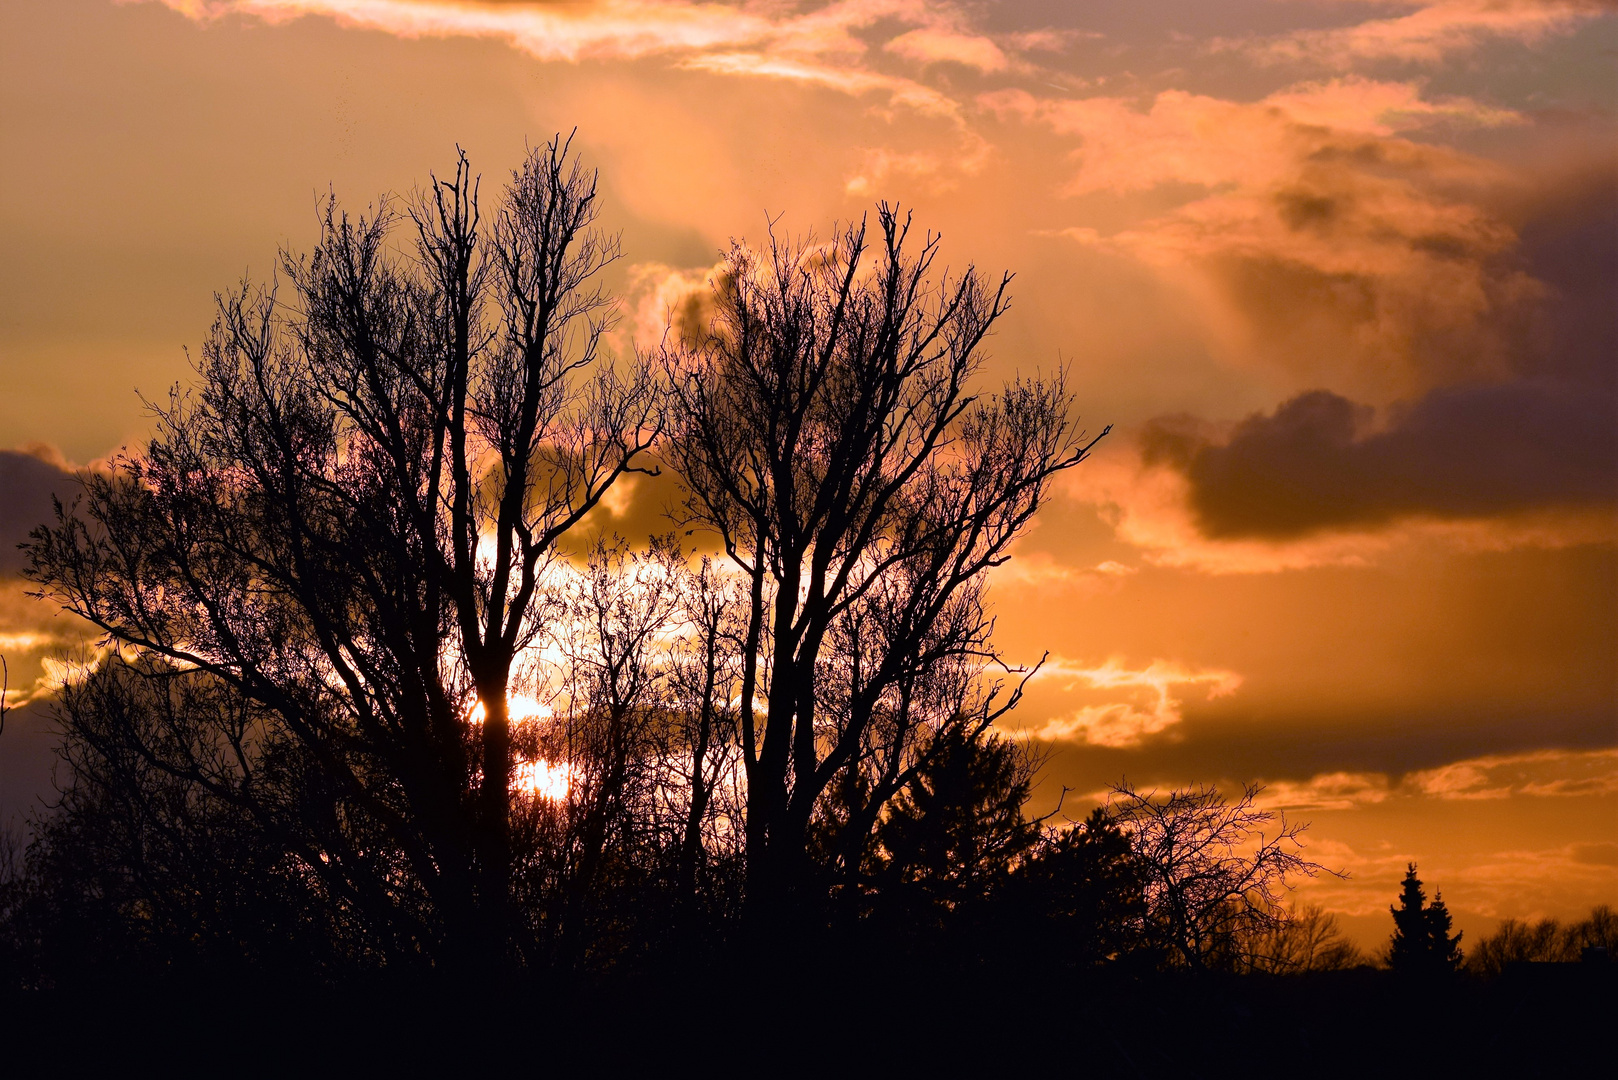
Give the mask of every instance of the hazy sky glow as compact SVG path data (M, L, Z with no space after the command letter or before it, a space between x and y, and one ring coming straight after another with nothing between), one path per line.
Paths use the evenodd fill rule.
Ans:
M202 339L215 290L272 273L277 245L307 246L327 188L355 207L450 168L459 143L492 186L531 144L577 126L577 147L601 170L610 226L623 230L623 337L652 341L731 236L759 239L773 214L793 233L858 216L878 198L898 199L943 236L949 262L1016 271L1013 308L992 344L995 375L1070 363L1087 426L1116 425L1093 460L1071 473L994 585L1001 640L1016 658L1053 654L1014 722L1054 741L1043 805L1068 786L1074 814L1107 782L1266 781L1271 801L1312 822L1312 857L1353 874L1308 888L1366 941L1383 936L1404 862L1415 859L1471 935L1507 915L1569 915L1618 897L1618 627L1618 4L1608 0L1121 0L527 3L409 0L11 0L0 17L0 642L20 709L0 746L7 812L48 742L38 720L59 653L79 632L23 596L14 544L44 515L65 474L146 435L142 401L189 377L184 347ZM644 479L615 506L622 530L646 529L664 493Z

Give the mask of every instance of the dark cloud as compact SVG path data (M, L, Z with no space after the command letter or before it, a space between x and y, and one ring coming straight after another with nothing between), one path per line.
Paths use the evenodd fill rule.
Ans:
M652 454L641 459L645 467L658 470L654 474L638 473L625 476L581 523L581 528L567 540L569 554L581 558L597 539L621 540L635 547L645 547L652 537L675 533L682 546L710 553L716 549L717 540L701 531L688 536L683 513L684 493L672 471Z
M1056 743L1045 780L1057 792L1063 784L1080 791L1096 790L1123 777L1145 784L1164 786L1218 778L1242 781L1254 779L1302 781L1327 772L1380 773L1394 778L1488 755L1524 754L1551 749L1578 752L1613 748L1618 711L1613 707L1578 706L1541 708L1469 705L1434 708L1345 709L1323 705L1299 709L1271 706L1255 709L1238 697L1207 704L1189 702L1177 738L1129 748Z
M1539 296L1527 309L1501 313L1492 331L1509 356L1510 377L1497 383L1444 386L1377 416L1373 409L1324 388L1306 393L1239 423L1224 437L1194 417L1164 417L1149 424L1142 443L1145 461L1180 469L1191 483L1191 504L1203 533L1210 538L1292 538L1332 528L1373 528L1406 517L1485 518L1543 509L1612 505L1618 498L1618 174L1601 167L1548 183L1520 212L1519 240L1497 277L1514 271L1532 279ZM1327 205L1300 201L1291 210L1302 226L1318 227L1332 216ZM1330 282L1336 307L1354 307L1351 280ZM1427 358L1426 368L1455 367L1454 360ZM1257 283L1271 296L1280 291L1274 281Z
M1373 411L1324 389L1305 393L1279 406L1273 414L1255 414L1237 425L1226 442L1211 442L1189 422L1170 418L1150 424L1143 441L1146 461L1177 466L1191 483L1191 504L1204 534L1216 538L1292 538L1322 529L1375 527L1403 517L1480 518L1546 508L1595 506L1618 502L1618 404L1611 396L1552 381L1518 380L1506 384L1442 389L1392 413L1386 429L1367 433Z
M18 575L26 565L26 558L17 546L26 541L31 530L53 517L52 496L69 499L74 481L61 460L47 450L32 448L26 451L0 450L0 575Z
M56 749L61 736L50 713L50 702L37 700L8 711L4 732L0 736L0 831L22 829L30 815L39 813L55 799L54 771L57 762Z
M1592 842L1590 843L1577 843L1571 846L1570 853L1573 861L1589 865L1606 866L1618 866L1618 842Z
M1578 171L1546 187L1524 213L1516 255L1525 271L1547 288L1549 294L1533 315L1516 370L1526 376L1555 377L1613 392L1618 388L1618 172L1607 167Z

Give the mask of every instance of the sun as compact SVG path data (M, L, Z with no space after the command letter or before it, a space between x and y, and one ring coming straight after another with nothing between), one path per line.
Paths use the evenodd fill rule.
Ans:
M509 721L515 725L531 721L549 719L554 715L552 708L548 705L529 695L517 694L508 694L507 699L507 713ZM482 724L486 716L485 704L480 700L475 702L468 716L469 722L474 725Z
M553 764L545 759L517 762L512 781L513 788L533 797L553 801L564 801L569 794L572 768L565 764Z
M532 797L552 801L562 801L568 797L573 769L570 765L553 763L543 758L516 761L511 782L512 789ZM555 714L550 706L529 695L511 694L507 698L508 717L513 726L549 719ZM484 702L477 701L468 715L469 720L474 726L483 723L486 713Z

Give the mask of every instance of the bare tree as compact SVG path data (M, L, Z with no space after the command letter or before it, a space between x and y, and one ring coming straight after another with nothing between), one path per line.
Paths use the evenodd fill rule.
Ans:
M823 795L844 770L869 767L878 809L911 779L930 724L953 717L982 731L1008 703L995 692L961 691L997 661L982 597L983 573L997 563L1041 503L1053 475L1080 462L1090 447L1069 421L1072 402L1061 376L1016 381L992 398L979 398L973 385L984 363L983 341L1007 307L1008 276L993 285L970 268L958 276L935 272L939 238L911 239L909 219L883 204L874 246L862 221L825 244L772 240L762 253L734 244L715 285L711 322L666 349L670 437L663 453L685 485L687 523L713 530L748 584L739 707L747 792L747 871L750 902L768 908L807 879L806 836ZM918 687L934 685L941 712L920 713ZM873 829L877 815L862 807L859 828ZM953 669L954 695L935 683Z
M113 643L213 680L237 697L251 724L207 733L229 748L223 758L178 754L172 746L133 735L132 751L241 809L302 853L309 870L351 895L387 894L405 877L429 899L428 949L484 965L509 957L514 739L506 701L518 655L546 628L541 584L557 544L625 473L636 470L657 429L655 384L643 364L614 364L600 354L613 309L599 275L618 255L617 239L596 232L597 185L559 138L532 153L512 178L492 222L482 220L476 178L462 155L452 180L436 182L408 208L413 244L394 247L402 217L389 203L355 220L328 203L320 242L309 256L283 258L292 301L246 286L220 299L218 319L201 352L195 387L154 408L158 431L147 447L84 479L84 495L32 544L33 575L44 593L102 628ZM375 844L313 844L304 823L311 791L339 828L377 833L399 865L368 866ZM261 767L271 746L295 756L300 779L277 788Z
M1108 817L1129 835L1132 849L1144 869L1148 934L1178 962L1193 969L1250 966L1263 940L1283 927L1289 915L1282 902L1292 876L1313 876L1324 868L1302 857L1300 835L1307 827L1256 805L1261 786L1249 784L1235 801L1227 800L1215 787L1206 785L1173 791L1164 798L1120 782L1105 805Z
M1610 905L1598 905L1592 909L1588 917L1577 922L1565 923L1551 917L1534 921L1509 918L1503 920L1493 933L1481 939L1466 957L1466 969L1490 977L1499 976L1513 963L1573 962L1582 959L1588 951L1603 950L1608 957L1618 950L1618 914Z
M659 542L648 552L632 555L621 545L598 544L583 571L566 574L557 584L559 617L550 636L559 669L558 711L551 721L538 727L538 757L564 768L568 832L557 853L567 861L559 878L566 888L564 925L583 925L611 865L624 869L636 863L656 865L661 844L654 815L659 780L656 729L666 724L670 706L670 657L667 643L681 609L688 571L672 542Z
M1246 970L1280 974L1294 974L1345 969L1365 963L1366 958L1358 947L1345 937L1336 916L1317 905L1300 905L1276 913L1277 917L1259 925L1257 934L1239 951L1245 958Z
M313 252L283 259L286 298L245 285L223 298L192 388L155 407L156 437L97 475L31 546L39 590L106 631L101 666L63 695L63 716L74 775L51 850L100 851L123 878L108 891L159 938L228 941L248 909L197 902L222 882L266 897L273 927L314 926L340 962L454 964L478 973L521 962L587 964L648 942L647 924L726 915L743 901L771 920L836 895L853 898L902 886L937 911L979 907L1009 884L1039 834L1021 815L1036 760L989 734L1023 687L994 646L986 582L1062 472L1095 445L1074 427L1064 375L1015 379L993 395L975 389L1010 280L934 271L939 239L911 240L909 221L883 205L871 243L863 222L823 245L774 240L764 253L734 245L713 295L713 319L648 362L603 354L614 307L599 283L617 242L595 231L596 185L557 139L527 159L486 224L467 160L407 207L351 219L330 202ZM625 473L652 469L653 451L684 483L683 525L716 533L726 555L696 564L671 536L640 552L603 542L581 568L575 529ZM260 956L278 951L274 929L252 937ZM63 879L104 880L69 858Z
M706 872L715 861L725 866L735 863L745 815L745 780L740 771L740 735L736 705L743 669L741 654L746 615L745 594L737 580L706 556L689 575L683 594L680 633L675 643L670 672L673 703L659 756L667 765L667 778L659 785L678 829L677 877L682 894L690 901L699 896L699 882L714 884Z

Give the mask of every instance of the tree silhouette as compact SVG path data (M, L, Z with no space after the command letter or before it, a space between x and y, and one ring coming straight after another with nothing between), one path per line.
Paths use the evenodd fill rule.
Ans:
M1416 864L1411 862L1401 883L1401 891L1397 905L1389 907L1396 926L1388 948L1388 964L1396 971L1413 974L1445 974L1454 972L1461 964L1460 934L1450 935L1453 921L1439 893L1429 905L1426 899L1422 882L1416 877Z
M912 922L939 921L964 908L979 906L1007 884L1013 871L1038 839L1038 825L1025 817L1023 809L1029 795L1035 762L1026 748L998 737L980 738L957 726L936 735L938 745L926 747L924 762L885 815L874 837L879 847L873 877L886 894L885 901L900 906Z
M245 286L226 296L197 365L197 386L156 407L157 433L144 450L84 479L84 496L35 538L32 573L43 593L102 628L119 651L107 661L125 672L106 685L158 725L123 724L116 746L242 814L324 886L334 912L371 930L378 947L481 967L507 963L512 947L513 732L507 704L519 657L546 626L541 586L559 543L651 444L658 426L654 382L645 366L608 364L599 352L614 311L598 275L618 255L617 240L594 231L596 183L558 138L532 154L513 176L491 221L480 215L477 181L462 155L452 180L435 183L408 208L413 243L406 251L392 245L401 217L389 204L355 220L328 203L320 242L309 256L282 259L293 302ZM111 745L85 725L83 746Z
M1141 862L1145 883L1148 936L1178 962L1194 970L1249 967L1265 938L1286 922L1289 914L1281 901L1292 875L1313 876L1324 868L1302 857L1299 836L1306 826L1280 818L1272 835L1265 830L1279 816L1256 805L1261 788L1247 784L1239 798L1229 801L1210 785L1177 790L1162 798L1120 782L1106 806L1109 818L1128 834L1135 858Z
M1122 830L1105 807L1096 807L1084 821L1067 828L1047 830L1014 875L1007 915L1013 933L1024 940L1039 940L1057 965L1071 967L1089 967L1144 951L1147 947L1147 869L1131 847L1130 836Z
M596 182L559 138L527 157L486 219L468 160L405 206L351 217L328 201L320 241L308 256L283 255L281 291L243 286L223 297L190 386L155 408L155 436L83 481L83 494L34 535L29 557L39 591L106 633L58 701L68 785L37 830L24 875L32 937L63 971L93 972L103 957L130 970L454 971L494 986L519 968L600 970L640 964L670 943L722 943L733 925L815 935L908 925L914 941L965 941L966 955L1019 954L1019 933L1060 935L1065 963L1084 966L1139 953L1187 881L1151 873L1145 837L1243 839L1263 817L1243 802L1227 820L1208 800L1109 809L1068 830L1025 817L1038 756L992 731L1027 681L995 648L985 580L1040 506L1053 479L1096 445L1075 428L1064 374L1015 378L994 394L979 392L987 338L1007 308L1008 280L934 269L940 245L887 205L825 244L772 238L764 252L733 244L703 305L688 306L656 358L606 353L615 305L599 283L618 243L596 231ZM672 533L639 550L595 536L586 518L625 474L664 466L682 485L675 523L719 541L724 555L698 560ZM1199 933L1300 867L1286 828L1224 895L1176 926Z
M1589 951L1604 950L1608 957L1618 952L1618 912L1608 905L1597 905L1586 918L1567 925L1551 917L1532 922L1510 918L1504 919L1494 932L1476 943L1467 955L1466 966L1470 970L1485 976L1499 976L1513 963L1538 962L1570 962L1579 960Z
M1280 974L1341 970L1362 965L1364 958L1359 948L1345 937L1336 917L1317 905L1303 905L1287 912L1284 917L1260 933L1248 951L1247 962L1249 970Z
M834 785L845 803L836 857L854 878L885 807L911 782L940 726L980 733L1011 703L980 676L997 659L984 603L984 572L997 563L1041 503L1053 475L1080 462L1090 447L1069 424L1071 402L1062 378L1017 380L993 398L978 398L972 384L984 362L983 341L1006 309L1008 277L993 286L970 268L958 276L934 275L938 239L911 240L909 219L883 205L874 246L862 221L824 244L773 239L764 253L734 245L715 280L709 320L686 330L664 352L671 412L664 456L684 483L687 524L714 531L748 585L739 710L747 788L746 851L749 904L763 913L804 892L817 875L809 857L811 824Z

